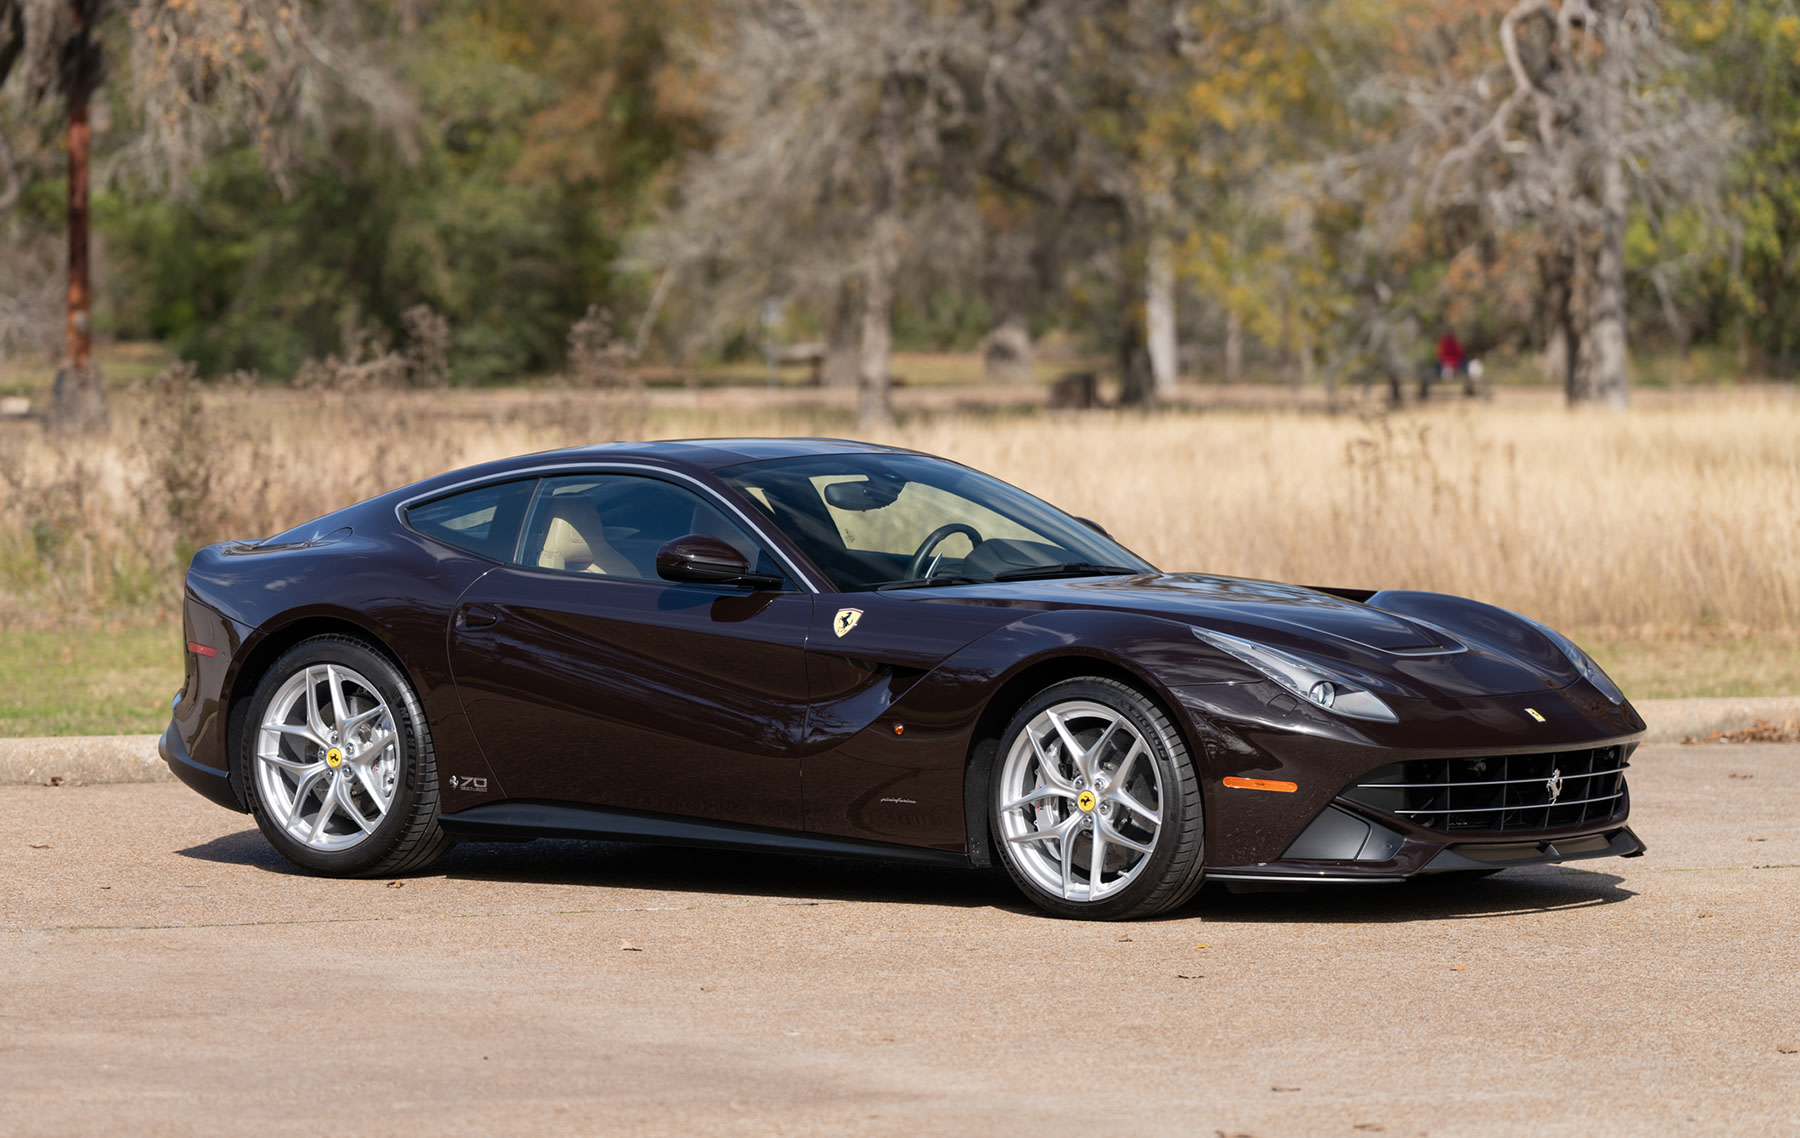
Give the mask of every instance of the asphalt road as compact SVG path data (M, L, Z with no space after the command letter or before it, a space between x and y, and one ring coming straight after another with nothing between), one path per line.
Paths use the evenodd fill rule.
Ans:
M1487 880L1238 897L1209 889L1173 918L1120 926L1040 918L994 876L577 843L464 846L428 875L397 881L327 881L288 873L249 823L172 784L0 788L0 1126L6 1136L92 1134L482 1134L1485 1135L1800 1135L1800 746L1647 747L1633 764L1634 824L1651 848L1647 857L1507 872Z

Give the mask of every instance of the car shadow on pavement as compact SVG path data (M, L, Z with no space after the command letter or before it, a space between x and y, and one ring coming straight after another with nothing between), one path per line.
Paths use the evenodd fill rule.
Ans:
M1560 866L1508 870L1493 876L1470 879L1448 875L1417 878L1395 884L1363 884L1302 887L1298 892L1230 893L1221 883L1207 885L1194 901L1167 916L1174 919L1195 918L1211 922L1351 923L1436 921L1490 919L1600 907L1629 900L1638 894L1623 886L1624 878L1612 874Z
M616 842L566 839L539 839L527 842L462 842L429 868L411 876L496 883L589 886L643 891L766 897L797 900L878 902L997 908L1024 913L1035 912L1000 871L979 871L799 855L691 849ZM176 852L181 856L299 876L304 873L278 856L254 827Z
M994 908L1022 914L1037 913L1000 870L978 871L797 855L715 851L601 841L539 839L529 842L463 843L418 876L478 882L602 887L635 891L777 898L799 901L846 901ZM1636 897L1617 875L1561 865L1509 870L1487 878L1427 877L1396 884L1302 886L1291 892L1230 893L1221 883L1209 883L1192 902L1152 920L1196 920L1219 923L1365 923L1488 919L1610 905ZM302 873L276 854L257 829L251 828L176 852L185 857L296 876Z

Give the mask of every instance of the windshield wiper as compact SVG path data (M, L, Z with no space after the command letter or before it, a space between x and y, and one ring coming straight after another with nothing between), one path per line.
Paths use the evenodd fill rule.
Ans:
M874 590L882 591L896 589L931 587L935 586L986 583L992 579L982 578L980 579L963 575L943 575L916 579L892 581L873 586Z
M1065 562L1056 564L1035 566L1005 571L995 574L993 580L1003 582L1067 576L1095 576L1138 575L1144 571L1138 568L1102 565L1090 562Z

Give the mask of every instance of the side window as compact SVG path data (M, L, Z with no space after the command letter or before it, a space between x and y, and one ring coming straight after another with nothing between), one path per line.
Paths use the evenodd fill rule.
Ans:
M518 561L528 567L658 581L655 565L656 550L671 540L696 533L718 537L741 551L755 571L785 576L764 548L718 508L691 490L651 477L615 474L586 474L544 479L531 506Z
M537 480L524 480L484 486L412 506L406 510L406 520L414 529L441 542L499 561L511 561L521 521Z

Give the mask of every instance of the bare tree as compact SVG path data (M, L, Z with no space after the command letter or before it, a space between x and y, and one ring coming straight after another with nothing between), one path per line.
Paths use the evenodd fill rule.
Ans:
M1422 201L1428 212L1476 211L1498 229L1534 228L1540 237L1548 357L1556 361L1570 402L1625 406L1628 388L1625 234L1634 203L1656 222L1673 208L1710 203L1717 190L1733 132L1721 107L1690 97L1682 80L1687 62L1665 37L1655 0L1517 0L1497 22L1497 56L1471 80L1413 81L1399 91L1418 123L1398 151L1401 164L1426 171Z
M770 296L798 297L826 310L857 300L859 420L864 429L889 422L892 314L903 268L942 214L954 209L944 191L953 176L941 158L970 121L968 76L981 73L980 38L969 9L928 0L876 0L851 6L800 0L742 0L726 9L727 23L714 49L698 49L696 63L710 71L716 82L713 112L720 143L683 172L676 208L637 243L632 260L678 272L689 289L704 294L698 334L718 339L731 326L743 326Z

